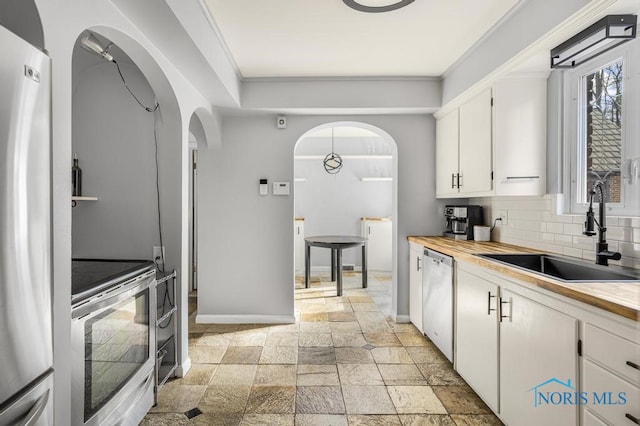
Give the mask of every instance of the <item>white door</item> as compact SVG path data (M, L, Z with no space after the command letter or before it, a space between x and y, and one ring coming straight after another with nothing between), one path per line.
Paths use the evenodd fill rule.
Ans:
M424 248L421 246L410 242L410 309L409 314L411 323L413 323L420 332L423 333L422 290L423 272L423 256Z
M456 287L457 294L455 311L456 325L455 360L455 367L458 372L494 412L498 412L498 320L496 308L498 300L499 287L488 281L458 269Z
M539 393L543 396L556 392L574 394L579 391L578 382L577 334L578 320L508 290L503 290L501 296L500 349L500 398L501 416L506 424L527 426L552 425L577 425L578 404L546 404L543 397L538 397Z
M491 89L487 89L464 104L459 109L459 154L460 192L466 194L491 192L492 188L492 110Z

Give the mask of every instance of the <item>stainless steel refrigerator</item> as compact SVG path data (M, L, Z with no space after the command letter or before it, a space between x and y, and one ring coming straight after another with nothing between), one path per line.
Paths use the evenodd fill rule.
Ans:
M51 113L50 62L48 56L0 25L0 350L0 425L53 425L53 378L51 284L52 280L51 255L51 214L50 117Z

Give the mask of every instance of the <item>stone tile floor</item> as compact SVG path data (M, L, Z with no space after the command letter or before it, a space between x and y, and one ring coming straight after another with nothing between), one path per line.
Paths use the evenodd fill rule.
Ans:
M391 277L385 273L369 272L369 289L360 289L360 274L344 272L344 296L335 297L335 285L326 274L313 277L311 288L305 290L298 281L295 300L296 323L279 325L249 324L195 324L195 311L190 308L189 349L193 365L186 377L172 380L160 389L158 405L143 419L142 425L407 425L468 426L501 425L500 421L458 375L438 349L411 324L396 324L389 319ZM196 408L190 419L185 413Z

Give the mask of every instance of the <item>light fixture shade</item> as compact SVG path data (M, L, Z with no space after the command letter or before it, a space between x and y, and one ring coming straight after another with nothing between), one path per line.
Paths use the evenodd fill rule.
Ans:
M551 50L550 54L551 68L573 68L619 45L636 37L636 33L637 15L608 15L563 43Z
M337 153L331 152L324 158L323 163L326 172L330 174L337 174L341 169L343 164L342 159Z
M382 5L368 5L363 3L370 3L377 4L381 2L377 1L374 2L361 0L343 0L344 3L351 8L358 11L372 13L387 12L399 9L410 4L414 2L414 0L391 0L382 2Z
M102 45L95 35L91 33L89 33L81 38L81 47L90 52L110 62L114 60L113 56L108 53L107 48L103 47Z

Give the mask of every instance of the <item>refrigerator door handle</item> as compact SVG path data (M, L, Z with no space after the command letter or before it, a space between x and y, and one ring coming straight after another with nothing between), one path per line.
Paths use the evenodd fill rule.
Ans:
M26 416L23 422L20 423L21 426L31 426L35 425L43 413L49 399L50 389L47 389L45 393L39 398L29 411Z

